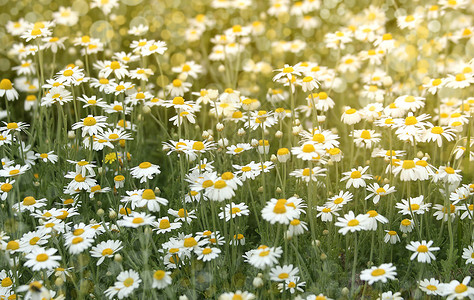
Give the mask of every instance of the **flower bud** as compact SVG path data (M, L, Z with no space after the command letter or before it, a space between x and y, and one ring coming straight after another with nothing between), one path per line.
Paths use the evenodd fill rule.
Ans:
M105 212L104 211L102 208L99 208L96 213L97 213L98 216L101 217L103 216Z
M253 283L254 288L258 288L262 287L264 283L263 282L262 278L258 277L255 277L253 280L252 285Z
M143 105L142 112L145 114L149 114L151 112L151 108L149 106L145 105L144 107Z
M75 139L76 136L74 131L68 131L68 138L71 139Z
M218 71L222 73L223 72L225 72L225 66L223 65L219 65L218 67Z
M245 130L243 128L239 128L237 132L237 135L240 136L246 135L244 134L246 133Z
M275 137L278 139L282 138L283 134L284 133L278 130L275 134Z
M323 260L323 261L327 259L327 255L324 253L323 252L320 256L321 260Z
M123 258L120 254L116 253L118 254L115 254L114 259L114 261L118 262L122 262Z
M350 292L348 288L346 287L344 287L341 291L341 292L343 296L347 296L349 293Z
M222 130L223 132L224 127L225 126L221 123L217 123L216 126L217 131L221 132Z
M110 210L109 213L109 218L114 219L117 217L117 214L115 210Z

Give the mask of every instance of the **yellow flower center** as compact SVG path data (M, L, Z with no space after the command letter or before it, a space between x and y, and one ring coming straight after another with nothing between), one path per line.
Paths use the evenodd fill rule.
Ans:
M384 275L387 272L384 269L380 268L373 270L371 273L372 276L376 277Z
M353 227L359 225L360 223L357 219L354 219L350 220L347 224L348 226Z
M291 73L295 70L291 67L287 67L283 68L283 73Z
M49 256L45 253L42 253L36 256L36 260L39 262L43 262L47 260L48 260Z
M7 193L14 187L9 183L6 183L2 184L0 189L4 192L8 192Z
M193 247L197 245L197 242L194 237L190 237L185 239L184 240L184 247L191 248L189 247Z
M420 245L419 247L418 245L417 252L424 253L428 252L428 247L425 245Z
M150 167L151 167L151 163L147 162L143 162L139 164L139 168L142 169L146 169Z
M86 117L83 122L83 125L88 126L92 126L96 124L97 122L95 118L93 117Z
M110 68L113 70L120 69L121 67L119 62L117 61L113 61L112 63L111 61Z
M359 171L353 171L350 176L350 178L355 179L361 178L362 175L361 174Z
M371 135L369 131L367 130L363 130L361 134L361 138L366 139L371 139Z
M302 149L303 152L306 153L310 153L315 151L315 149L313 145L311 144L305 144Z
M157 280L162 280L165 276L166 275L165 271L161 270L158 270L154 273L153 277Z
M36 202L35 198L30 196L26 197L25 197L23 201L23 205L27 206L34 205Z
M1 282L1 286L4 287L8 287L12 285L13 283L10 277L5 277Z
M133 278L128 277L130 278L125 279L123 283L124 286L126 287L130 287L134 282Z
M445 170L446 173L451 174L455 174L455 170L451 167L446 167Z
M223 180L219 180L214 183L214 188L219 189L225 188L227 185L225 181Z
M106 248L104 249L103 249L102 253L101 251L102 256L108 256L113 254L113 250L110 248Z
M411 116L410 116L406 118L405 121L405 125L414 125L418 123L417 119L415 118L417 117Z
M167 219L162 219L159 224L159 228L162 229L166 229L171 227L170 224L169 220Z
M135 217L132 221L133 224L140 224L144 222L144 219L140 217Z
M149 200L155 199L156 197L154 191L150 189L145 189L145 190L142 194L142 199Z
M3 90L9 90L13 88L12 85L11 81L8 79L2 79L0 83L0 89Z

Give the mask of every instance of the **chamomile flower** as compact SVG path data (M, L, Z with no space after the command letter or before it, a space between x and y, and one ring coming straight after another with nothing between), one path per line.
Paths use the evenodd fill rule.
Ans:
M117 221L117 225L125 227L137 228L141 226L150 225L154 222L156 216L152 216L145 213L132 212L129 216L124 216L122 220Z
M432 279L424 279L419 281L419 289L426 293L428 295L432 295L436 296L437 295L439 296L443 294L443 289L444 285L434 278L430 278Z
M247 251L243 256L244 260L256 268L260 269L264 269L272 266L277 263L283 252L282 247L269 247L265 245L261 245L256 249Z
M158 270L153 273L153 280L152 287L158 289L163 289L170 285L172 283L171 272L162 270Z
M384 238L384 242L386 243L395 244L398 242L400 242L400 237L399 237L397 232L393 230L385 230L386 234Z
M167 217L162 217L164 218L160 218L155 222L151 224L154 228L153 230L157 232L157 234L163 234L179 228L183 225L179 222L170 222L169 218Z
M198 256L198 260L201 260L205 262L208 261L210 261L217 258L221 252L222 251L218 248L214 247L206 247L202 248L199 248L195 250L194 251L197 256Z
M85 137L87 135L91 136L96 135L103 132L104 127L108 126L107 125L106 121L107 117L103 116L98 116L88 115L87 117L82 119L81 122L76 122L78 123L73 124L72 128L73 130L77 129L81 129L82 131L82 137Z
M366 281L367 281L369 285L371 285L376 282L381 281L382 283L386 283L389 279L391 280L395 280L395 276L397 275L396 271L396 267L391 264L393 263L389 263L387 264L383 264L379 266L374 266L369 269L364 270L362 271L360 276L361 280Z
M347 188L351 187L351 186L355 188L363 187L367 186L365 180L369 180L372 179L372 175L368 174L364 174L370 166L362 167L359 166L357 169L352 168L351 171L342 173L344 176L340 181L342 182L347 180L346 187Z
M411 256L409 260L414 260L416 257L418 262L425 263L431 263L431 260L436 260L436 258L432 252L433 251L437 251L441 249L438 247L432 247L433 241L428 241L424 240L420 242L418 241L411 241L409 245L406 246L407 249L414 252Z
M299 272L299 268L295 267L291 264L289 265L278 266L271 268L269 275L270 275L270 280L278 282L282 282L290 278L297 276Z
M373 203L376 204L380 201L381 197L383 197L390 194L396 192L395 187L388 185L390 184L385 184L383 187L378 184L379 183L375 183L367 186L367 191L371 192L365 199L367 200L371 198L372 198Z
M139 276L137 272L131 269L127 271L123 271L117 276L117 280L114 285L110 287L105 291L105 295L110 299L114 299L114 297L118 297L118 299L122 299L127 297L133 293L133 291L139 287L142 281Z
M145 182L148 180L152 180L154 176L159 174L161 173L160 168L158 165L151 164L150 162L142 162L136 167L131 168L131 174L134 178L139 179L140 179L140 182Z
M40 153L36 153L35 156L40 160L46 163L46 162L50 162L54 164L59 160L58 156L54 154L54 151L48 151L50 152Z
M228 204L223 208L220 209L222 210L218 215L220 219L224 219L224 217L227 223L231 218L241 217L239 216L249 215L249 211L248 206L243 203L239 203L237 204L233 202L230 205Z
M344 215L344 217L338 217L337 221L334 226L341 227L338 231L340 233L344 235L346 235L350 230L350 232L354 232L358 231L365 230L367 229L368 217L366 214L360 214L356 216L355 215L353 211L349 211L349 213Z
M469 245L467 248L463 248L463 251L462 258L466 260L466 264L474 264L474 245Z
M27 254L25 258L27 261L24 263L26 267L31 267L33 271L39 271L44 269L49 270L56 268L60 265L58 261L61 259L61 256L53 255L59 250L52 248L47 249L39 247L40 248L32 249L31 253Z
M5 96L8 101L13 101L17 99L18 99L19 95L17 91L13 88L13 86L12 82L8 79L5 78L0 81L0 97L4 97Z
M108 240L100 243L95 246L92 247L90 251L90 255L93 257L99 258L97 262L97 266L101 264L102 264L106 257L107 258L111 258L119 251L123 248L122 243L121 241L117 240Z
M453 280L449 283L443 284L443 288L442 295L447 298L446 299L450 300L455 299L464 299L467 297L471 299L474 298L474 288L469 286L468 285L470 281L471 278L472 277L468 276L464 278L462 282L456 281L458 280Z

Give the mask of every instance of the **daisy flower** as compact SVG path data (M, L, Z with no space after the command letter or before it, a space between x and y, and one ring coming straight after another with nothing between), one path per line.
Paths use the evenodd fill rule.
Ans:
M382 188L377 182L373 184L367 186L367 191L372 192L364 199L367 200L371 198L372 198L373 203L376 204L380 201L381 197L383 197L392 193L396 192L395 187L391 187L389 184L385 184Z
M278 266L271 268L269 275L270 275L270 280L278 282L282 282L289 278L292 278L298 275L299 271L298 267L293 267L292 263L289 265Z
M131 173L130 173L134 178L139 179L141 183L153 179L154 175L157 175L161 173L160 168L158 165L151 164L150 162L142 162L136 167L131 168Z
M323 155L324 153L325 152L321 149L317 149L314 144L314 142L307 142L302 145L297 147L292 147L291 151L294 156L295 154L297 158L304 160L313 160Z
M355 215L353 211L349 211L349 213L344 215L344 217L338 217L337 221L334 226L341 227L338 231L340 233L344 235L346 235L350 230L350 232L354 232L368 229L366 228L368 221L368 215L364 214L360 214L356 216Z
M13 184L15 183L15 180L12 180L8 179L4 182L0 182L0 188L1 200L5 201L6 200L9 193L13 188Z
M442 148L443 141L443 137L447 141L449 142L454 140L456 134L455 133L452 129L448 127L438 126L434 126L430 125L426 130L423 138L424 142L437 142L438 147Z
M88 115L88 117L82 119L81 122L78 122L72 125L72 129L74 130L78 129L82 129L82 137L85 137L87 135L91 136L96 135L103 132L103 128L107 126L106 119L108 118L104 116L98 116Z
M384 224L388 223L388 219L385 217L379 214L377 211L373 210L369 210L366 214L368 217L366 226L367 230L376 230L378 222L382 224Z
M224 219L224 217L227 223L231 218L239 217L245 215L249 215L249 211L248 206L244 203L235 204L233 201L231 204L226 204L225 208L221 208L221 212L218 215L220 219Z
M463 252L462 257L464 259L466 259L466 264L474 264L474 245L470 245L466 248L463 248Z
M317 206L317 210L320 212L317 215L317 217L321 217L321 220L324 222L332 222L333 218L333 216L339 216L339 213L336 212L340 210L340 208L336 206L331 207L325 206Z
M352 193L351 193L347 191L340 191L339 194L335 195L332 197L328 199L324 206L329 207L336 207L341 208L350 201L352 201L353 196Z
M375 130L355 130L351 133L354 139L354 143L355 143L357 147L363 148L367 148L368 149L379 143L381 139L381 135L380 133L376 133Z
M424 203L424 197L425 196L421 195L419 196L414 198L410 197L409 199L405 200L406 199L401 199L401 203L396 203L396 208L400 210L399 212L404 215L421 214L423 214L428 211L431 206L431 203Z
M54 151L50 151L46 153L36 153L35 156L42 161L46 163L46 162L50 162L54 164L55 163L58 161L58 156L54 154Z
M290 175L291 176L302 179L304 182L308 183L310 180L316 182L318 181L318 176L321 177L325 177L326 175L327 169L319 167L315 167L311 169L307 168L303 169L297 169L291 172Z
M273 224L277 223L284 224L289 224L292 219L299 218L300 213L295 207L294 203L290 202L286 199L278 199L272 198L261 211L263 219Z
M25 256L26 259L25 266L31 267L33 271L39 271L43 269L52 270L60 265L58 261L62 258L60 257L62 256L54 255L58 250L53 248L47 249L39 247L35 249L30 253Z
M150 225L154 222L156 216L152 216L145 213L132 212L132 213L127 216L124 216L122 220L117 221L117 225L125 227L137 228L141 226Z
M293 76L301 76L302 69L300 67L292 66L285 64L283 68L275 70L276 71L280 72L279 73L273 77L273 81L276 81L280 79L285 77L289 80L291 80Z
M286 290L290 291L291 294L293 294L297 291L300 292L304 292L304 291L303 287L307 284L304 282L300 282L300 277L296 276L295 276L285 280L284 283L279 283L278 286L280 293L282 293Z
M409 260L414 260L416 257L418 262L425 263L431 263L431 260L437 260L432 252L433 251L437 251L441 249L438 247L432 247L433 241L429 241L423 240L422 242L416 241L411 241L409 245L406 246L407 249L414 252L411 256Z
M207 247L203 248L199 248L195 250L194 251L197 256L198 256L198 260L201 260L205 262L208 261L210 261L218 257L221 252L222 251L218 248L212 247Z
M462 282L456 281L458 280L453 280L449 283L443 284L443 287L442 296L447 297L446 299L448 300L457 299L463 299L467 297L471 299L474 298L474 288L469 286L468 285L470 281L471 278L472 277L468 276L464 278Z
M437 281L435 278L425 279L419 281L419 288L428 295L430 295L439 296L443 294L443 284L441 284L438 279Z
M370 166L363 167L359 166L357 169L353 168L352 167L351 171L342 173L344 176L340 181L342 182L347 180L346 187L347 188L351 187L352 186L355 188L363 187L367 186L365 180L369 180L372 179L372 175L368 174L364 174Z
M304 232L308 230L307 223L298 219L293 219L292 221L291 219L289 226L288 225L287 235L289 238L303 234Z
M362 119L362 113L353 108L350 108L345 110L341 117L341 121L345 124L349 125L353 125L360 122Z
M247 300L252 300L256 298L257 297L253 294L244 290L243 292L239 290L234 293L235 292L230 292L224 293L219 296L218 300L232 300L236 299Z
M114 254L121 250L123 248L122 243L121 241L117 240L108 240L100 243L95 246L92 247L90 251L90 255L93 257L99 258L97 262L97 266L101 264L105 259L106 258L111 258L115 255Z
M0 171L0 177L13 177L24 174L26 171L30 169L30 166L28 165L22 166L18 164L14 166L11 166L5 167L1 170Z
M105 291L105 295L110 299L115 299L113 298L118 297L118 299L122 299L127 297L131 295L135 289L137 289L142 281L139 276L139 274L135 271L131 269L127 271L123 271L117 276L117 280L114 285L110 287Z
M7 135L13 132L19 132L23 131L26 132L26 130L29 126L29 124L22 122L12 122L8 123L6 122L2 122L7 126L0 127L0 131L4 131L1 133Z
M460 170L456 170L451 167L447 166L440 166L438 171L433 178L434 182L440 181L445 182L451 184L455 184L459 183L462 179L462 175L458 174L462 171Z
M384 238L384 242L386 243L395 244L398 242L400 242L400 237L399 237L397 232L392 230L385 230L386 234Z
M180 228L183 224L179 222L170 222L169 218L167 217L162 217L164 218L160 218L155 222L151 224L154 228L153 230L157 232L157 234L161 234L169 232L173 231L172 230Z
M83 176L81 173L71 172L69 172L63 177L72 179L68 185L66 189L70 191L81 190L85 190L87 191L97 184L96 180L94 179L92 175Z
M369 269L363 270L360 275L360 279L364 281L367 281L369 285L371 285L376 282L381 281L382 283L386 283L389 279L391 280L395 280L395 276L397 275L396 271L396 267L391 264L393 263L389 263L387 264L383 264L379 266L374 266Z
M18 99L19 95L17 91L13 88L13 86L12 82L8 79L5 78L0 81L0 97L1 97L5 96L8 101L13 101L17 99Z
M152 287L155 288L159 289L163 289L170 285L172 282L171 273L170 271L158 270L153 273L153 280Z
M277 263L283 252L282 247L269 247L265 245L261 245L256 249L247 251L243 256L244 260L256 268L260 269L264 269L272 266Z

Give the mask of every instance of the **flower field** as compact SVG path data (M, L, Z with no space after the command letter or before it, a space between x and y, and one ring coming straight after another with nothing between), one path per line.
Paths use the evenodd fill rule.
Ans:
M0 1L0 268L0 299L181 299L249 300L254 299L474 299L474 112L474 3L470 0L385 1L323 0L159 0L38 0Z

